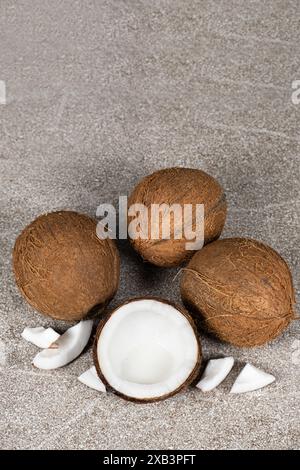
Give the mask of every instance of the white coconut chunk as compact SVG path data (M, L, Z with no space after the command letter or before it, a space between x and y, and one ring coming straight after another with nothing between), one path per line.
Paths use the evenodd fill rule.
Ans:
M238 376L231 389L230 393L243 393L252 391L260 389L270 384L276 380L274 376L263 371L257 368L250 364L246 364L245 366Z
M196 386L198 388L203 392L207 392L212 390L218 386L227 376L231 370L234 364L234 357L226 357L222 358L209 360L201 379Z
M94 366L89 369L80 375L78 378L79 381L89 387L100 392L106 392L106 388L102 381L100 379L97 373L95 366Z
M29 328L31 327L26 327L23 331L21 335L25 340L41 348L49 348L53 343L57 341L60 336L58 333L51 328L37 327Z
M91 334L93 322L92 320L79 321L81 322L70 328L62 335L59 338L56 342L56 349L44 349L36 355L33 361L34 366L41 369L55 369L63 366L74 360L75 358L79 356L87 344Z
M97 358L102 374L114 390L123 395L134 399L145 400L158 398L173 392L183 385L197 366L199 357L199 345L193 328L190 322L182 312L172 305L153 299L137 299L121 306L113 312L102 329L97 344Z

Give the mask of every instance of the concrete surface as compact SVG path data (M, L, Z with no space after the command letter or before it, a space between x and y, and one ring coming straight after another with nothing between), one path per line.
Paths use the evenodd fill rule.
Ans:
M206 394L192 389L158 405L134 405L110 395L98 394L79 383L76 377L92 364L89 349L75 362L57 371L41 372L30 366L37 349L20 338L24 326L51 325L63 329L64 325L48 321L26 305L16 289L11 271L11 249L20 230L40 213L60 208L69 208L93 215L100 202L117 202L119 194L127 194L142 175L164 166L183 165L204 169L219 179L226 189L229 202L229 215L224 235L252 236L269 243L286 258L292 269L299 300L299 199L300 107L291 103L292 81L300 78L299 16L300 4L297 0L253 1L113 0L42 0L0 0L0 79L6 83L6 104L0 104L0 197L1 275L0 298L0 447L18 449L249 449L299 449L299 392L300 342L299 323L295 322L278 340L264 347L251 350L240 350L203 337L204 358L231 353L237 360L235 371L216 391ZM133 295L154 294L179 301L178 280L171 282L177 270L162 270L146 267L138 260L126 243L121 242L122 276L120 290L112 305ZM238 371L246 361L273 373L278 381L263 390L244 395L230 396L228 390Z

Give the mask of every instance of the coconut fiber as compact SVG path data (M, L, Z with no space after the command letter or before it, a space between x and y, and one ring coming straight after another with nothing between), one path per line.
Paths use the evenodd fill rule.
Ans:
M181 283L181 293L184 304L194 315L199 325L222 340L237 346L256 346L261 345L277 337L288 325L294 318L294 304L295 300L291 274L286 263L276 251L260 242L250 239L236 238L215 241L195 254L184 271Z

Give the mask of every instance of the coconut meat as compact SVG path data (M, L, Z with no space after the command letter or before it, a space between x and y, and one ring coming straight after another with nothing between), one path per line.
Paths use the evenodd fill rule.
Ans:
M140 299L126 304L118 308L106 322L100 334L97 345L97 355L100 369L104 377L111 387L120 393L132 398L143 399L157 398L172 392L182 385L187 380L197 363L199 352L199 348L195 333L188 319L172 305L152 299Z
M43 327L35 327L31 328L27 326L23 331L21 335L25 340L41 348L48 348L60 338L60 334L55 331L50 327L46 329Z
M106 389L104 385L98 376L95 366L92 366L92 367L83 373L78 377L78 380L85 385L91 388L100 392L106 392Z
M209 360L202 377L196 386L198 388L202 391L207 392L212 390L218 386L227 376L231 370L234 364L234 357L224 357L226 358L221 358Z
M230 393L243 393L257 390L262 388L274 382L276 378L272 375L263 371L248 363L247 363L238 376L231 389Z
M78 357L88 343L91 333L93 324L93 320L82 320L74 326L69 328L64 334L60 336L56 342L56 347L54 348L44 349L35 356L33 360L33 365L38 368L43 369L55 369L64 366Z

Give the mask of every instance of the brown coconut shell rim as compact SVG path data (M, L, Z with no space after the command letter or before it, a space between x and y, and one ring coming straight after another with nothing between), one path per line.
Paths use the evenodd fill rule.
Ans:
M184 307L173 302L156 296L146 296L144 297L134 297L125 301L112 310L104 317L100 321L97 328L93 346L93 358L97 373L99 377L108 390L126 400L137 403L151 403L164 400L173 396L189 386L198 378L202 359L202 352L199 334L195 323L192 317ZM142 399L128 396L113 388L102 373L98 359L97 348L98 343L103 327L114 313L125 305L138 300L153 300L170 305L180 312L189 322L194 332L198 348L198 355L196 363L193 369L188 377L181 385L171 392L170 392L159 397L151 397Z

